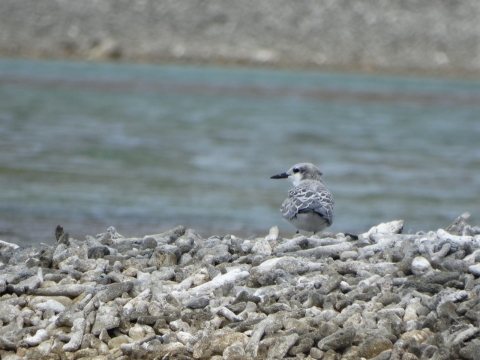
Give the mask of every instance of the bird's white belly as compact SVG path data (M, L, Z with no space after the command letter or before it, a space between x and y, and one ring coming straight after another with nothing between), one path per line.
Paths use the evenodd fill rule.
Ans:
M304 213L299 213L294 217L288 221L293 225L299 230L302 230L308 232L313 232L317 233L325 229L329 224L326 220L319 215L314 212L306 212Z

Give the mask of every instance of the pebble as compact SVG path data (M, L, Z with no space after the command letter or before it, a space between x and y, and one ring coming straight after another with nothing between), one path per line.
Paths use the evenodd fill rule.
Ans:
M55 246L40 244L24 248L0 240L0 357L7 359L35 358L68 359L86 358L99 359L159 358L268 359L292 358L331 359L444 359L457 358L474 359L480 348L480 241L477 228L467 224L463 215L448 229L402 235L403 221L380 224L355 239L341 234L322 234L322 238L299 236L285 240L274 226L265 237L247 240L231 235L203 239L193 230L180 226L163 233L134 238L125 238L112 227L102 234L86 237L85 241L76 240L63 233Z

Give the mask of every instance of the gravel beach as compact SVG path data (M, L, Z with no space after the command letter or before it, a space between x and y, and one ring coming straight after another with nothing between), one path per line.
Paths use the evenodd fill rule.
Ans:
M37 244L23 248L0 241L0 358L5 359L290 359L480 359L480 227L468 226L469 213L464 213L445 229L402 235L403 220L383 223L358 236L328 233L313 237L297 236L292 239L281 238L275 226L265 237L244 239L231 235L202 238L194 230L179 226L164 233L126 239L111 226L107 232L81 240L73 239L58 225L55 231L56 245Z

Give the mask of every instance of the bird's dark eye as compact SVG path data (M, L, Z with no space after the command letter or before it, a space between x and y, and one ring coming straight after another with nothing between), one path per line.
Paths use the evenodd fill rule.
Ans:
M294 168L293 171L293 173L298 173L300 171L299 168Z

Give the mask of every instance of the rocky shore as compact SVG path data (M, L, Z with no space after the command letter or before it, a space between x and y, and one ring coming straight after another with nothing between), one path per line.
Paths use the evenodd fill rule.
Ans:
M59 225L56 230L57 245L39 244L23 248L0 241L0 357L5 360L22 359L276 359L284 358L309 359L480 359L480 228L467 225L468 214L464 214L445 230L402 234L403 220L381 224L358 236L328 233L313 237L297 236L292 239L281 239L276 226L264 237L244 239L231 235L203 239L194 230L179 226L165 233L126 239L112 227L104 233L81 240L73 239Z
M140 0L136 1L96 0L1 0L0 5L0 55L13 57L140 61L157 62L260 65L344 71L373 71L411 73L424 73L480 76L480 2L472 0L458 2L447 0L405 0L400 2L377 0L366 0L353 3L347 0L325 1L300 0L294 1L262 1L247 0L226 3L221 0L198 1L194 0L174 1Z

